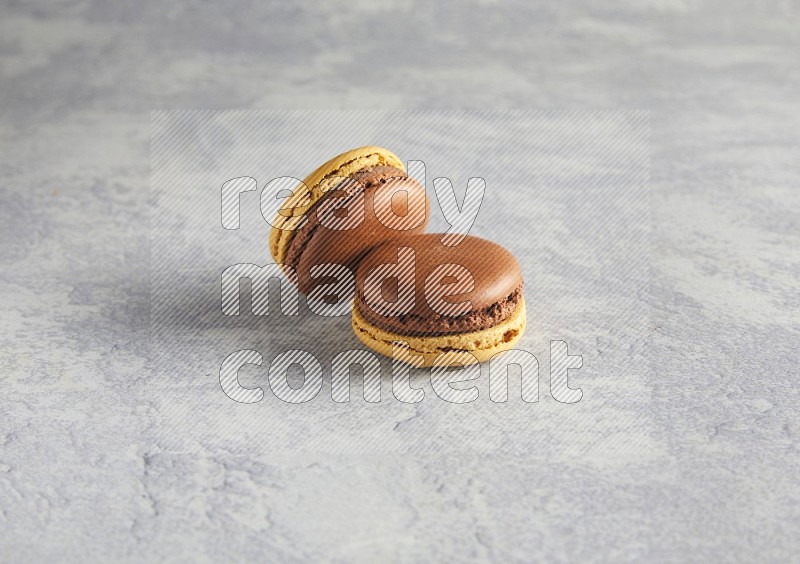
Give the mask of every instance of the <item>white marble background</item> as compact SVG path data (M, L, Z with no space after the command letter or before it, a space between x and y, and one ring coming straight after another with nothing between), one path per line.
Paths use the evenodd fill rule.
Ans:
M658 0L614 3L464 2L457 6L428 2L239 3L54 1L8 1L0 6L0 306L0 561L433 561L798 561L800 554L797 357L800 340L800 161L797 154L800 125L800 8L793 2ZM264 428L238 429L212 409L193 411L207 381L191 384L179 365L171 382L149 361L149 111L166 108L612 108L650 110L652 130L650 335L643 345L650 362L624 401L598 406L588 399L557 411L543 401L530 419L474 420L451 408L397 409L370 429L369 439L386 447L341 450L312 442L272 449L202 440L195 428L213 424L219 431L258 439ZM335 411L329 402L311 402L305 429L347 430L362 403ZM480 426L482 449L415 449L416 440L429 447ZM569 420L595 432L563 432ZM287 442L304 430L285 429Z

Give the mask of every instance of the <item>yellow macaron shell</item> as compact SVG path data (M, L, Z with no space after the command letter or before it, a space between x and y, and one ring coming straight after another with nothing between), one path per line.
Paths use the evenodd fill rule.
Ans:
M329 191L337 185L341 180L361 170L377 166L392 166L405 172L405 165L396 155L386 149L376 146L366 146L342 153L319 167L304 180L305 188L301 185L284 203L273 224L269 242L271 255L278 264L283 263L294 233L294 229L300 224L305 214Z
M385 356L393 357L393 341L403 341L408 343L408 351L414 356L423 355L423 367L430 367L441 353L449 351L467 351L473 355L474 359L468 355L461 355L467 360L465 364L470 362L483 362L490 359L496 353L512 349L522 336L526 325L526 316L524 299L522 299L512 315L497 325L478 331L466 333L431 336L410 336L384 330L366 321L356 308L353 309L352 320L353 330L361 342L369 348Z

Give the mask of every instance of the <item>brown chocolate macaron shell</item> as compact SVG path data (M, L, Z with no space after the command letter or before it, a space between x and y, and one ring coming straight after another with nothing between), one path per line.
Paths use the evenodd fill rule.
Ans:
M421 234L427 226L429 218L429 207L424 187L401 170L391 166L374 166L360 171L343 180L310 209L295 232L286 254L284 265L290 267L296 271L300 291L308 295L317 284L330 283L331 277L321 276L311 277L311 269L315 266L325 264L339 264L351 269L354 273L361 259L372 249L380 244L406 234ZM398 192L406 192L405 197L396 198ZM355 224L353 218L361 218Z
M435 336L474 332L497 326L512 316L523 302L523 281L518 263L511 253L496 243L473 236L467 236L457 245L450 247L441 244L442 234L417 234L398 237L377 247L363 259L357 271L355 307L365 321L383 330L400 335ZM413 283L413 307L396 315L379 309L367 294L379 291L385 302L397 302L400 294L407 296L411 283L403 290L396 278L384 282L381 288L365 288L370 272L382 265L393 263L398 264L400 248L412 249L414 260ZM459 276L464 283L464 271L469 272L474 282L468 290L452 296L441 297L441 301L450 304L467 303L456 316L451 312L442 312L441 304L434 310L429 302L431 285L438 285L427 277L438 267L448 272L454 269L441 265L459 265L454 277L443 281L455 284Z

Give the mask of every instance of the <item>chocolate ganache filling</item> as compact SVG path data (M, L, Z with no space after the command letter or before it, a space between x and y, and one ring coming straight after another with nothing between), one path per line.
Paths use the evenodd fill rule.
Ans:
M411 314L393 316L393 324L388 324L385 317L375 314L367 305L361 295L356 295L355 304L360 314L370 323L380 328L388 331L411 336L434 336L478 331L490 328L497 325L512 315L522 300L523 292L523 285L521 284L516 290L505 298L487 307L458 316L449 316L438 314L431 316L423 316Z

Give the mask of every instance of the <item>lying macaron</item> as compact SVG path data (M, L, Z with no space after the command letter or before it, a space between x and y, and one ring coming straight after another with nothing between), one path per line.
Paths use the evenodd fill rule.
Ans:
M356 292L351 324L357 337L368 347L386 356L393 356L393 342L401 342L404 355L421 355L422 366L430 366L441 353L466 351L464 364L485 361L499 352L511 349L522 336L526 322L522 275L516 259L509 251L494 243L477 237L467 236L456 246L444 246L441 234L419 234L400 236L375 248L362 261L356 273Z
M318 284L331 282L323 265L344 265L354 273L360 259L372 248L405 233L423 233L429 220L429 207L424 187L407 175L402 161L388 150L373 145L348 151L330 160L311 173L283 204L270 235L270 251L276 262L295 272L300 291L308 295ZM315 266L317 276L311 275Z

